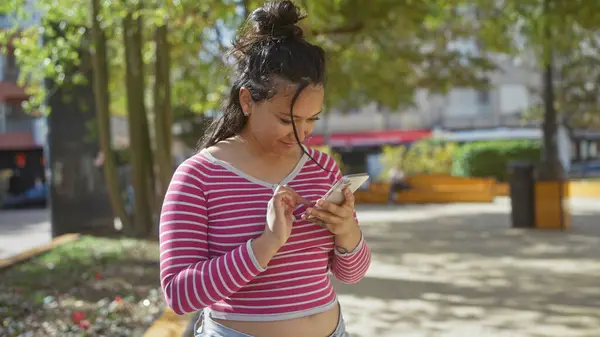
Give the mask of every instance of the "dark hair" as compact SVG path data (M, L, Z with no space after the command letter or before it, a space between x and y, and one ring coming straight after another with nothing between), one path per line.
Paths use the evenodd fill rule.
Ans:
M235 39L229 54L234 57L237 75L230 92L228 100L224 103L222 116L214 121L208 128L201 143L202 148L210 147L221 141L240 133L248 121L242 110L239 93L242 87L247 88L254 102L270 99L277 94L277 87L282 81L297 85L297 89L291 101L290 112L295 137L303 152L310 157L300 143L293 115L293 106L301 93L308 85L325 85L325 53L323 49L306 41L303 36L303 30L296 24L305 17L298 6L288 0L267 2L251 13Z

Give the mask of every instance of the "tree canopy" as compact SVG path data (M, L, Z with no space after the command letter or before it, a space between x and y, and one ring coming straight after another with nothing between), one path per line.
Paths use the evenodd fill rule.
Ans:
M327 52L329 68L327 106L357 106L374 101L393 109L412 102L413 92L419 86L442 92L453 86L476 86L484 84L485 72L493 68L493 64L480 52L469 53L457 48L457 41L474 43L474 21L462 14L462 0L439 1L417 0L408 2L355 0L326 2L313 0L299 1L309 16L301 23L310 40L323 45ZM151 36L152 29L168 19L172 66L172 101L176 106L183 105L196 112L205 112L217 109L228 88L231 73L223 56L235 31L250 11L261 3L256 1L177 1L157 0L144 3L144 8L135 11L144 17L144 36L148 42L144 46L144 61L149 64L155 56ZM28 83L32 96L28 109L39 109L47 93L40 84L44 78L53 78L59 85L85 81L81 76L65 76L65 64L77 64L79 60L73 50L86 44L86 33L90 23L88 0L38 0L35 5L38 12L43 13L40 26L20 27L14 45L23 81ZM130 8L134 8L135 1L102 2L100 21L108 36L111 106L112 113L122 113L126 110L123 82L117 79L124 73L124 52L120 36L122 32L121 22ZM72 31L64 38L51 41L44 45L40 43L43 34L52 34L53 23L82 27ZM8 0L2 6L18 13L17 18L22 20L32 11L22 11L24 0ZM4 34L4 38L17 32L16 27Z
M600 127L600 102L598 92L600 80L600 2L579 0L568 1L556 0L507 0L500 2L478 0L473 3L485 28L478 30L478 38L484 43L498 46L499 50L506 54L519 57L543 72L545 66L551 63L554 72L553 81L555 93L554 102L558 114L574 127ZM544 88L541 84L534 92L540 97L539 103L533 106L529 116L541 120L545 114L542 107ZM502 45L498 45L498 36L504 36Z

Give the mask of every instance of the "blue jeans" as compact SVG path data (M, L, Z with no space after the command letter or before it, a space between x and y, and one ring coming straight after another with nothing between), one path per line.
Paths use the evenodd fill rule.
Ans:
M253 337L253 336L231 329L213 320L202 311L195 327L195 337ZM341 312L340 313L338 324L334 332L328 337L349 337L349 334L346 332L345 325ZM202 326L197 327L199 323Z

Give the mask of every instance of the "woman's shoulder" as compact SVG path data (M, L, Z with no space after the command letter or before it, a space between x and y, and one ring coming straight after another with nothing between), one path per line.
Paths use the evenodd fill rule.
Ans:
M211 146L207 147L203 149L199 152L203 157L209 161L214 162L218 161L229 162L238 157L239 153L233 143L230 139L226 139L219 142Z
M178 165L175 174L181 174L192 177L199 181L203 181L205 177L210 177L215 171L219 169L218 165L215 165L214 160L211 154L204 149L194 154L183 161Z

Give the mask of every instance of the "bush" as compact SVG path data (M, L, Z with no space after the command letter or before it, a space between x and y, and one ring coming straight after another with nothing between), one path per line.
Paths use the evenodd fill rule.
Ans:
M451 174L453 159L458 148L457 144L449 142L444 142L434 139L419 140L413 144L408 148L402 145L396 146L384 146L381 157L381 161L383 169L378 179L385 181L392 167L400 164L406 175L413 175L423 173L446 174Z
M402 165L404 170L407 175L413 175L422 173L439 174L451 174L453 162L453 160L459 147L456 143L446 142L434 139L427 139L416 142L409 148L404 157Z
M375 180L384 182L388 180L390 170L394 167L398 165L401 161L406 152L406 147L402 145L392 146L386 145L382 147L382 152L379 158L381 167L381 171L380 171L378 176Z
M538 141L522 140L511 140L507 141L493 141L469 143L462 146L457 152L454 159L452 167L452 174L457 176L494 178L500 182L506 182L508 179L508 165L514 161L527 161L537 165L540 161L541 155L541 143Z

